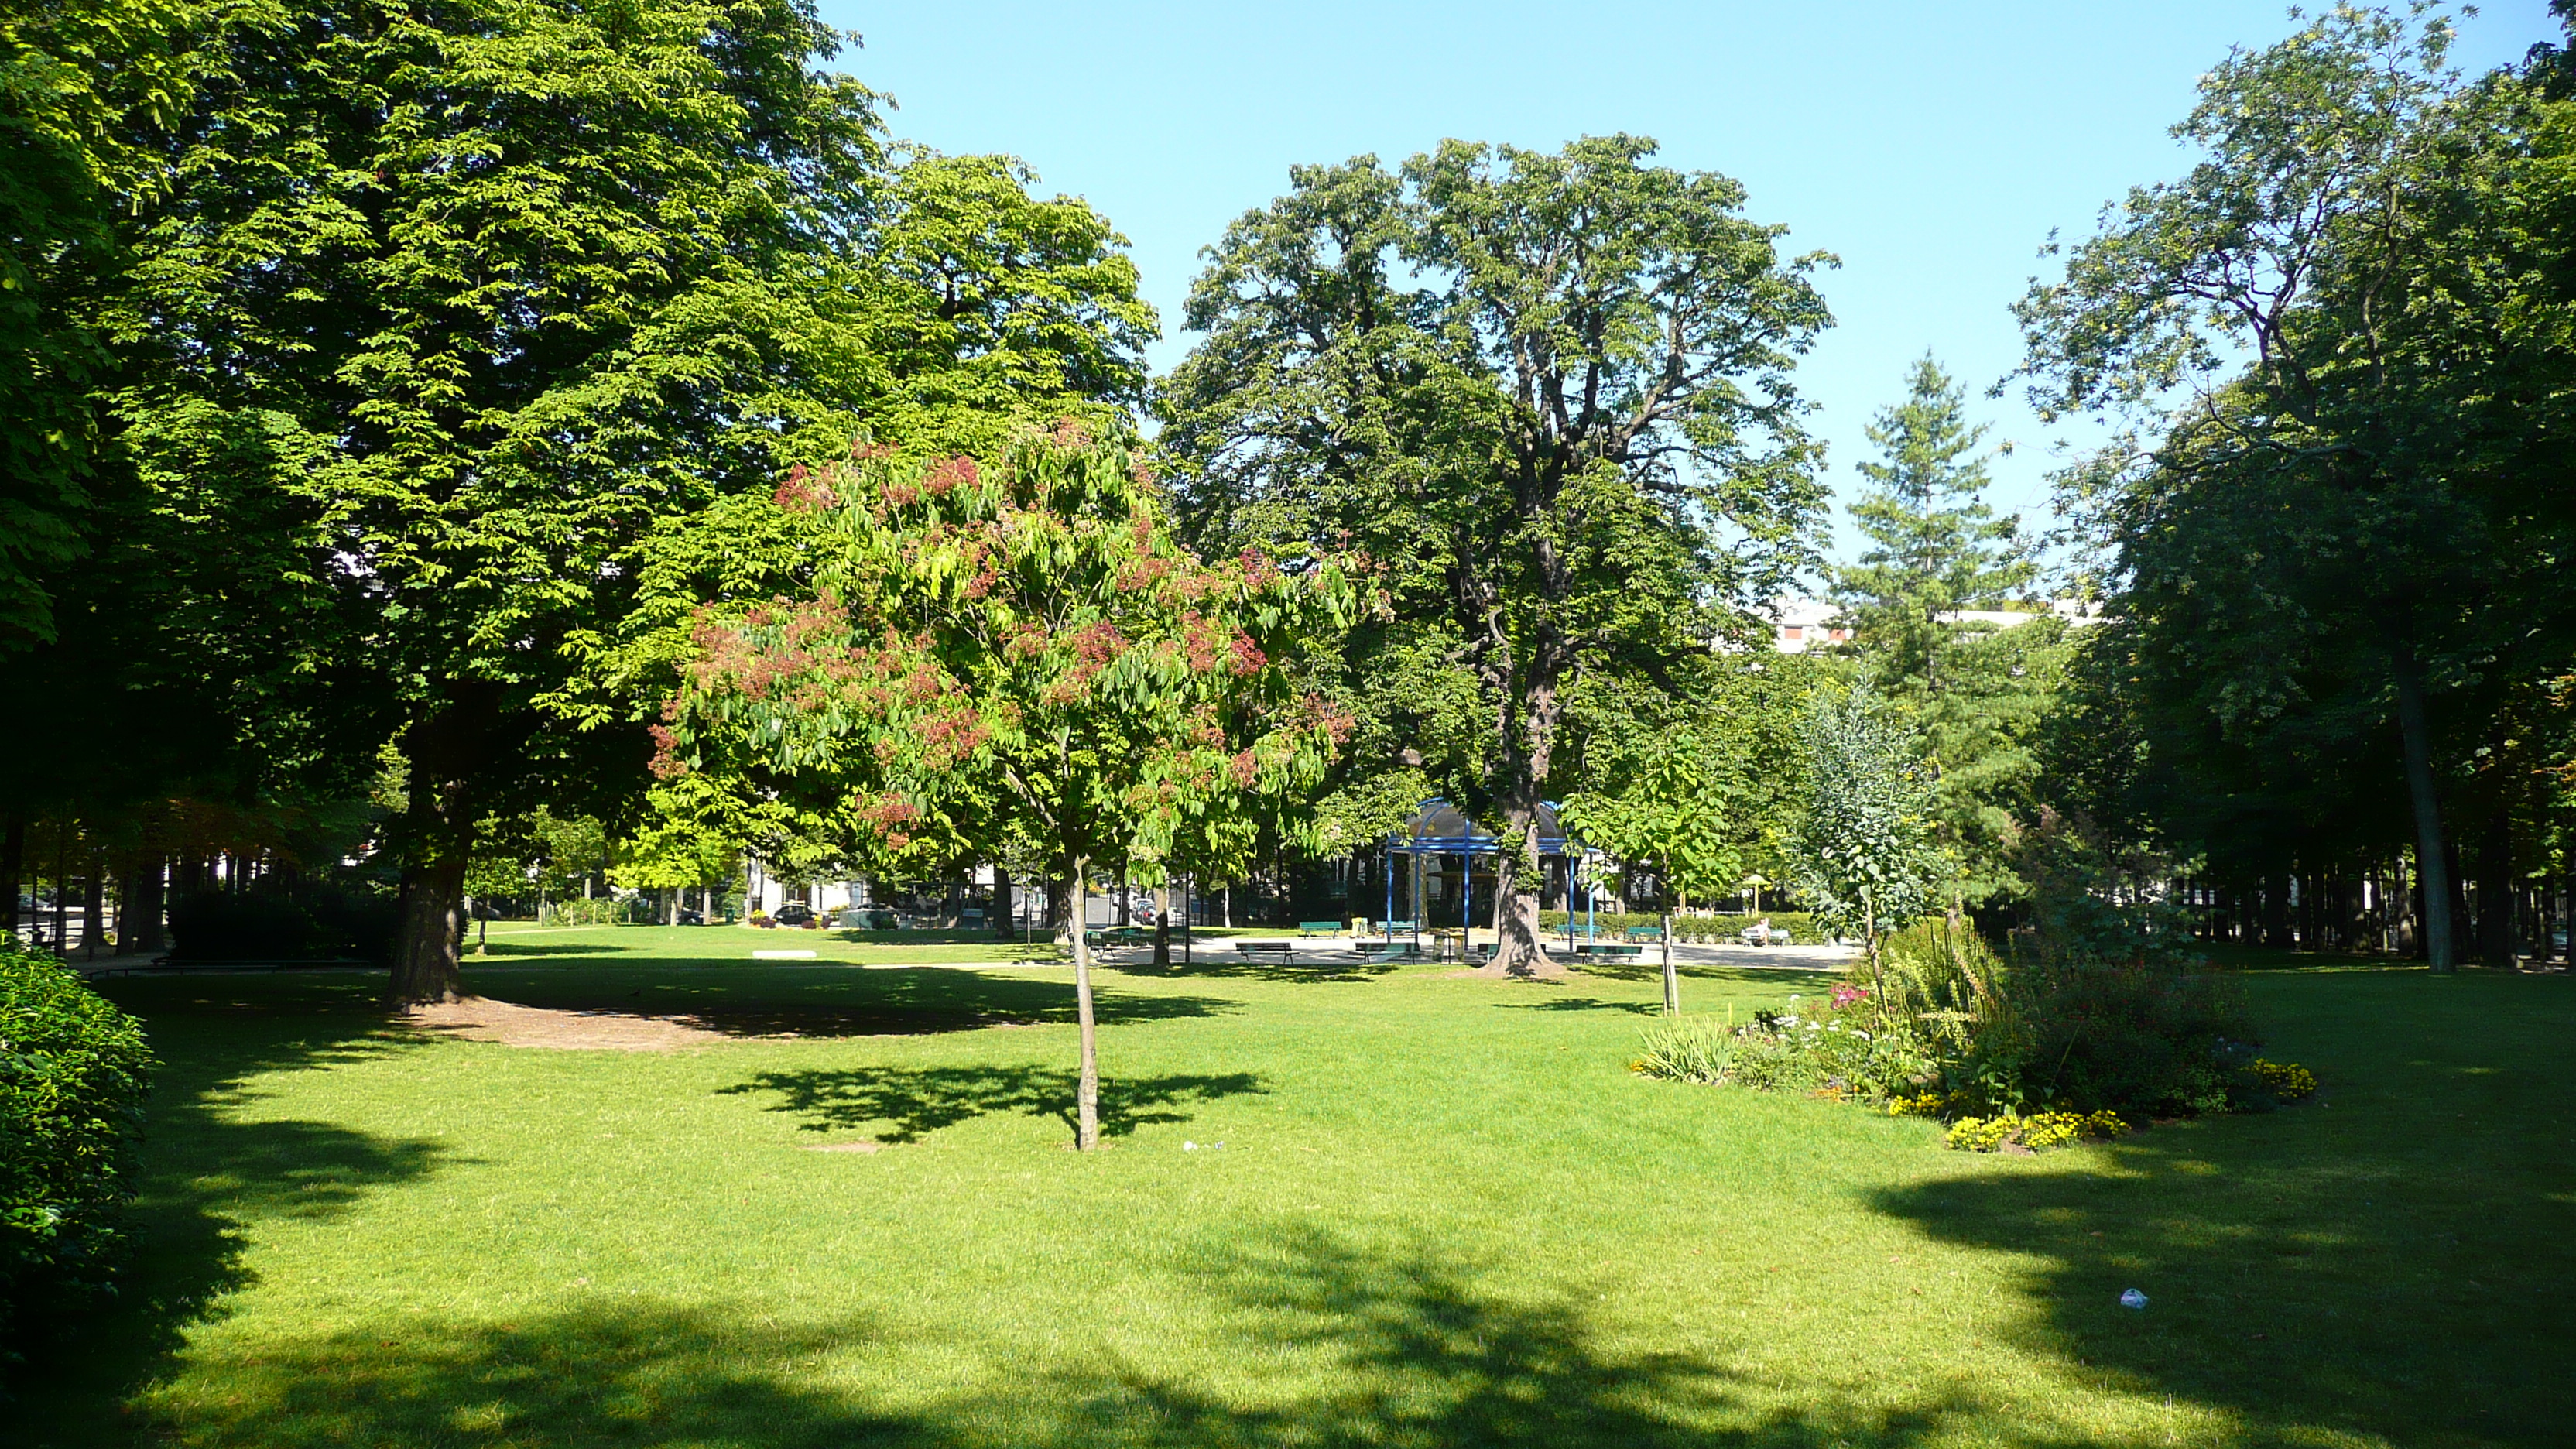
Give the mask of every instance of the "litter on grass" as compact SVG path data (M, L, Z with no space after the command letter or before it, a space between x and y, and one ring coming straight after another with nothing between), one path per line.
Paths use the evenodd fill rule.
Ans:
M2148 1298L2142 1291L2131 1287L2122 1293L2118 1301L2123 1307L2134 1310L2142 1310L2147 1306Z

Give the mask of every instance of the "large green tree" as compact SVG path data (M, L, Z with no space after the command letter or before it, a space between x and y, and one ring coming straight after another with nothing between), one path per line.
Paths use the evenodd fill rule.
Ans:
M308 695L337 702L300 751L366 759L388 737L406 762L410 797L389 828L406 877L395 993L416 1000L454 993L457 890L478 820L551 801L573 812L632 813L650 751L642 723L600 696L601 658L624 638L657 537L719 497L768 491L783 468L836 454L856 430L929 431L988 416L996 394L1039 409L1139 391L1135 347L1152 328L1112 232L1079 203L1033 201L1008 162L884 154L869 91L821 68L843 41L803 0L659 1L604 10L545 0L478 0L426 8L346 0L313 8L252 5L207 14L196 42L198 86L167 150L165 186L135 200L135 266L120 320L129 362L114 412L150 503L139 529L249 587L205 590L171 617L221 650L235 637L294 641L245 710L270 741L294 733Z
M2454 961L2447 800L2461 758L2533 645L2564 649L2567 592L2550 578L2568 540L2564 446L2554 441L2567 398L2564 133L2528 79L2508 74L2465 87L2445 63L2450 27L2437 9L2401 15L2340 6L2269 49L2235 54L2203 79L2201 102L2175 131L2204 157L2182 181L2134 190L2021 306L2034 398L2043 411L2125 414L2135 431L2069 476L2069 503L2090 522L2149 679L2239 740L2343 734L2321 757L2363 758L2360 735L2392 733L2422 879L2428 955L2441 971Z
M1824 257L1782 255L1779 228L1744 218L1742 187L1722 176L1653 165L1649 140L1588 137L1553 153L1451 141L1391 172L1372 158L1291 170L1291 192L1231 225L1190 295L1188 322L1208 335L1169 380L1164 445L1184 464L1183 499L1192 536L1214 550L1253 541L1291 555L1356 549L1377 568L1387 607L1352 636L1343 664L1348 694L1388 710L1374 735L1392 754L1358 762L1358 773L1411 771L1498 828L1497 971L1523 975L1546 968L1538 939L1537 809L1560 775L1568 687L1588 670L1677 683L1759 598L1812 558L1807 531L1821 500L1789 370L1829 317L1809 278Z

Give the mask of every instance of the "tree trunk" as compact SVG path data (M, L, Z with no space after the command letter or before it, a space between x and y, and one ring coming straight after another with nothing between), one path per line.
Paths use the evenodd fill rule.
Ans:
M2515 917L2516 891L2513 869L2512 819L2508 807L2500 802L2488 817L2481 832L2477 852L2478 909L2475 917L2482 961L2491 968L2513 970L2517 964Z
M1539 887L1544 877L1538 869L1539 821L1534 799L1516 798L1505 803L1505 827L1496 857L1493 926L1497 936L1496 949L1487 973L1518 978L1533 978L1562 974L1562 967L1545 956L1539 930Z
M1080 1044L1080 1064L1077 1088L1077 1149L1088 1152L1098 1146L1098 1079L1094 1001L1091 979L1091 954L1081 922L1072 932ZM1069 858L1074 897L1078 902L1087 896L1087 860L1077 853Z
M120 955L149 954L163 950L164 862L160 856L146 856L136 861L125 876L120 895L118 918L118 951Z
M1074 920L1075 915L1085 913L1082 890L1069 881L1060 878L1048 881L1047 923L1057 944L1065 944L1070 940L1079 940L1084 923Z
M1668 911L1662 916L1662 971L1665 1015L1672 1018L1679 1014L1678 976L1672 949L1673 915Z
M990 924L997 939L1009 941L1017 934L1013 901L1014 887L1012 879L1006 869L996 864L994 868L994 888Z
M2264 881L2263 945L2275 949L2290 949L2292 945L2289 874L2277 872Z
M17 944L18 902L24 880L26 821L14 813L7 818L5 829L0 829L0 947L13 947Z
M94 847L91 852L84 884L83 917L83 951L86 958L95 959L99 938L104 934L104 888L105 858L103 852Z
M2416 834L2418 875L2421 881L2425 957L2434 973L2448 973L2454 969L2450 879L2446 868L2446 850L2432 769L2430 732L2420 666L2408 644L2392 649L2392 667L2405 771Z
M393 999L401 1004L450 1002L461 998L461 973L458 953L462 935L460 913L465 862L461 850L404 870L402 879L399 932L393 965Z
M1153 964L1159 969L1170 967L1170 886L1168 877L1154 888L1155 922L1153 944Z

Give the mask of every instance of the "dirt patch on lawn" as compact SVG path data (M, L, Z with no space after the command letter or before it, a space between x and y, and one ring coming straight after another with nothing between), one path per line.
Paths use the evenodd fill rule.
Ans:
M707 1029L685 1017L663 1017L601 1009L568 1010L524 1006L486 998L468 998L454 1002L411 1006L401 1013L401 1019L413 1029L470 1040L491 1041L513 1046L577 1050L668 1051L727 1040L725 1033Z

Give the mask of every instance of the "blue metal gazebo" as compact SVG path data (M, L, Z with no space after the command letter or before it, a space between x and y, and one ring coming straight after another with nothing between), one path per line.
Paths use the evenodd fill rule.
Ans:
M1473 929L1472 878L1475 857L1500 855L1500 839L1479 829L1459 808L1442 798L1426 800L1408 826L1388 839L1384 848L1387 856L1385 920L1393 920L1394 857L1462 857L1462 927ZM1569 860L1569 887L1572 881L1570 861L1590 854L1578 841L1570 845L1554 802L1542 802L1538 808L1538 853L1542 858L1553 857ZM1417 932L1422 922L1424 904L1409 886Z

